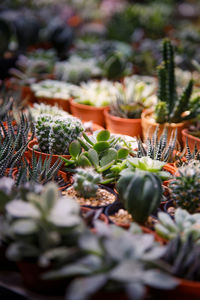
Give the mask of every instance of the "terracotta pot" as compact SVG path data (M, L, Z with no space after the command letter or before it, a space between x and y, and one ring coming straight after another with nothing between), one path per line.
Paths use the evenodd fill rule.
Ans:
M158 133L158 137L161 135L165 127L168 129L168 142L169 142L171 134L171 133L177 129L177 139L180 144L182 144L182 138L181 131L188 126L191 122L192 121L186 121L179 123L169 123L159 124L155 122L152 118L153 112L153 110L144 110L141 116L142 131L143 137L144 142L149 136L151 138L157 127L158 126L159 126Z
M122 203L119 201L116 202L108 206L105 210L105 214L108 218L110 223L123 228L124 229L128 230L130 228L130 224L118 223L112 221L109 217L111 215L115 213L120 209L124 208ZM162 244L164 243L162 238L157 235L157 233L150 229L144 226L140 226L143 232L145 233L152 234L157 241Z
M194 136L190 134L188 130L187 129L183 129L185 130L182 130L182 140L185 148L186 146L186 139L187 137L189 147L191 152L194 151L195 145L195 143L197 148L200 152L200 138Z
M175 175L176 174L178 169L175 167L173 163L166 163L168 164L164 165L163 170L168 172L172 174L173 175ZM163 181L163 185L167 187L168 187L169 184L172 179L167 180Z
M65 190L70 184L72 184L71 176L69 174L59 170L58 172L58 176L62 177L63 181L64 180L66 184L62 186L59 186L58 190L59 189L61 191ZM12 174L12 177L15 181L18 171L18 169L15 169Z
M55 280L45 280L41 279L41 275L46 272L51 270L51 267L39 267L36 262L21 261L16 263L20 272L24 283L27 288L34 291L49 294L56 294L63 295L67 286L70 281L70 279Z
M142 134L141 119L134 119L122 118L111 115L108 109L103 113L105 114L106 128L112 133L124 134L124 135L140 137Z
M46 104L54 106L55 105L56 105L64 110L64 111L69 112L70 112L70 106L69 99L54 98L40 97L36 97L38 103L41 103L42 102Z
M79 118L83 121L92 121L97 124L101 126L104 126L105 124L104 115L104 111L108 108L106 107L96 107L82 104L78 103L72 99L70 101L70 105L71 111L73 115Z
M39 159L40 155L42 158L43 163L44 161L47 157L50 158L51 156L51 165L52 165L56 162L58 158L63 157L67 159L69 159L72 157L69 155L53 155L41 152L33 149L33 146L38 145L38 143L36 139L35 139L30 142L29 141L28 147L28 151L26 155L27 159L30 159L31 161L33 150L35 154L38 159ZM62 167L64 167L64 163L63 161Z
M200 298L200 282L196 282L188 280L177 278L178 282L179 280L179 284L174 290L168 291L158 290L154 290L154 295L157 297L152 299L173 300L179 300L177 299L186 300L190 299L193 300L199 300Z
M33 92L29 86L22 86L21 89L21 98L22 100L26 100L28 102L32 103L36 102L36 99Z

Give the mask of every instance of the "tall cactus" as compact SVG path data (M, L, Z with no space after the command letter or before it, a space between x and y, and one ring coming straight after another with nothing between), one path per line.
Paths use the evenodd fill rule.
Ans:
M163 123L167 122L172 123L177 123L182 121L184 117L181 115L184 111L188 110L193 86L193 82L191 79L182 94L182 95L178 96L176 89L175 67L174 62L174 49L170 40L166 39L163 42L163 50L162 48L163 59L162 63L158 67L158 81L159 85L158 92L158 99L159 101L155 109L155 119L157 123Z

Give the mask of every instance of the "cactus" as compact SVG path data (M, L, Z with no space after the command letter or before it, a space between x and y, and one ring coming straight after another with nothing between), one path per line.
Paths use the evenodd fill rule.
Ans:
M119 193L119 197L122 202L124 206L132 216L134 221L143 224L152 213L158 208L161 201L162 195L162 185L160 180L155 174L147 172L140 171L136 171L134 174L130 173L125 175L120 178L117 184L117 189Z
M190 105L190 99L192 94L193 84L193 80L190 80L187 86L183 92L182 95L178 96L176 89L175 69L174 62L174 49L169 39L165 39L163 43L163 60L161 64L158 68L158 80L159 84L158 93L158 99L159 101L155 109L155 119L157 123L165 123L163 122L176 123L181 122L184 118L183 113L190 109L190 115L186 118L192 118L195 113Z
M84 197L85 198L95 197L98 189L98 184L102 179L101 175L96 172L95 171L93 168L84 168L86 169L81 168L77 168L76 171L76 173L73 178L74 180L73 188L77 191L79 195Z
M200 162L196 161L189 164L178 169L178 174L180 175L176 177L174 181L171 182L169 186L171 193L171 198L175 201L177 206L187 210L187 211L194 214L199 207L200 191Z
M80 120L71 117L67 118L63 117L53 116L47 114L37 118L36 126L36 134L38 141L39 145L39 149L43 152L53 154L68 154L69 146L72 141L78 138L83 130L82 124L81 124Z
M70 143L78 137L83 130L81 123L78 119L74 118L65 118L57 117L59 118L55 118L51 124L51 129L49 133L49 152L52 154L68 154L69 148Z

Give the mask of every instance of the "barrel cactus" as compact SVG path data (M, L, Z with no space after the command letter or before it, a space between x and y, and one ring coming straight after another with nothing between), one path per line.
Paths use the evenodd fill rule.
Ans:
M141 171L137 171L134 173L128 173L120 178L117 184L117 189L119 193L119 198L122 202L124 206L132 216L134 221L143 224L152 213L158 208L161 201L162 195L162 185L160 180L155 174L148 172Z
M178 169L178 174L179 174L175 179L175 180L171 182L169 186L171 193L171 197L175 202L177 206L187 210L187 211L191 213L195 213L199 207L200 197L200 162L196 161L197 162L193 162L189 164Z
M83 127L81 122L79 119L71 117L62 117L47 115L43 115L37 119L36 126L36 134L39 145L39 149L43 152L53 154L64 154L62 155L68 154L69 144L74 140L78 138L83 130Z
M81 168L77 168L76 171L76 173L73 178L74 179L74 183L73 185L74 189L78 192L79 195L84 197L85 198L95 197L98 189L98 184L101 182L102 178L101 174L97 173L93 168L84 168L86 169Z

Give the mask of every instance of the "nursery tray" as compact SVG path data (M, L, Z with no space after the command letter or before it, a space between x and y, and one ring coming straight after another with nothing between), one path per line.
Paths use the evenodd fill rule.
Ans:
M0 271L0 299L5 300L9 300L13 299L18 300L64 300L64 297L60 296L52 296L41 294L36 293L26 289L23 284L20 274L18 272L10 271Z

